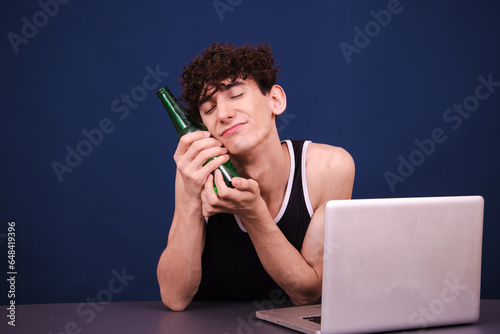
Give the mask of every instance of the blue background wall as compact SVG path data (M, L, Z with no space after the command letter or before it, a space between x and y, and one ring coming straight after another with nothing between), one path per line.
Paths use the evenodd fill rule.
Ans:
M79 1L3 1L0 16L1 42L0 133L1 139L0 230L2 277L6 274L8 221L16 222L16 303L76 302L159 299L155 265L166 243L173 207L174 153L177 136L154 91L165 84L178 95L177 77L188 62L213 42L254 43L269 41L281 70L279 81L288 95L288 112L277 121L282 138L306 139L345 147L354 157L357 169L353 198L460 195L482 195L486 200L484 234L482 298L500 298L499 242L500 226L499 159L500 83L500 3L492 1L289 1L222 0L218 1ZM6 303L6 289L2 282L1 303ZM73 149L80 152L80 159L70 153Z

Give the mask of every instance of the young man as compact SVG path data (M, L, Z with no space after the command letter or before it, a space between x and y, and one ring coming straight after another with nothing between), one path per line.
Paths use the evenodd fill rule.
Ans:
M175 195L175 210L166 248L159 261L157 273L163 303L172 310L181 311L194 299L231 300L261 300L287 296L297 305L314 303L321 297L325 205L331 199L350 199L354 180L354 163L350 155L342 148L302 141L280 141L275 118L286 110L286 96L284 90L276 84L277 67L273 67L274 61L268 46L235 48L231 45L214 44L187 66L180 80L183 90L182 97L191 115L203 121L210 132L194 132L181 138L174 156L177 165ZM217 167L230 159L241 177L233 178L232 188L226 186ZM219 156L206 164L208 158ZM214 192L213 182L219 193Z

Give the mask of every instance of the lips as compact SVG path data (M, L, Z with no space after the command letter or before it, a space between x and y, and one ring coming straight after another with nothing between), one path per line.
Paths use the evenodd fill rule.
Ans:
M221 137L228 136L232 135L233 134L239 130L244 124L245 123L238 123L222 131L221 136Z

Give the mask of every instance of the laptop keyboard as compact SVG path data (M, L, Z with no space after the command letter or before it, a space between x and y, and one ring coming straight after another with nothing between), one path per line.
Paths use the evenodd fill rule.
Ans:
M308 320L315 323L321 324L321 316L306 316L308 317L303 317L303 319Z

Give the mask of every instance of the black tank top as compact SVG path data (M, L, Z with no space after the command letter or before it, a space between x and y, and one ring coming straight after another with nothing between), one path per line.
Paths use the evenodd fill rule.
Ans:
M259 300L272 299L271 294L275 296L285 294L267 273L261 263L249 236L236 215L223 213L212 216L208 219L206 229L206 242L202 257L202 279L194 300ZM277 225L291 244L300 251L302 246L303 240L311 218L312 212L305 180L305 154L309 141L285 141L289 149L291 161L290 175L284 201L280 211L275 219Z

